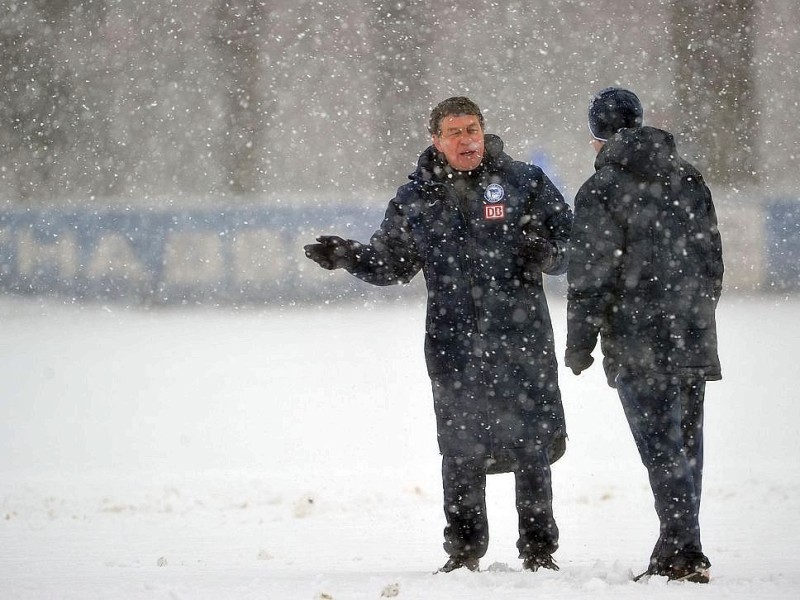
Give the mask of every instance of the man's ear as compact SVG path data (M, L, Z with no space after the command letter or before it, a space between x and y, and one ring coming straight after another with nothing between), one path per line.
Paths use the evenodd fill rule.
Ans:
M431 136L431 140L433 145L436 149L437 151L442 152L439 141L439 136L432 134Z

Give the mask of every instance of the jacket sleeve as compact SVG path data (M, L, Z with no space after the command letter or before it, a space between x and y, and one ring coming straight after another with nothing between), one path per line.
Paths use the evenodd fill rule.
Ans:
M575 214L569 251L567 274L568 280L567 314L568 326L565 363L569 367L585 365L588 357L595 348L600 333L604 326L608 308L615 299L620 261L624 245L624 232L612 217L603 188L595 184L596 176L581 188L575 199Z
M553 244L556 251L553 259L543 266L542 272L549 275L560 275L566 272L567 268L568 249L573 222L573 213L569 206L558 189L544 173L539 170L539 176L536 181L537 196L533 208L542 212L543 236Z
M418 253L407 218L397 198L389 203L380 227L371 237L369 244L361 245L357 251L354 263L346 269L356 277L370 284L382 286L409 282L418 273L422 266L422 260Z
M718 302L720 298L722 290L724 267L722 251L722 241L718 226L717 218L710 191L706 185L703 185L706 198L706 204L711 231L710 231L712 251L712 263L711 267L713 280L714 299Z

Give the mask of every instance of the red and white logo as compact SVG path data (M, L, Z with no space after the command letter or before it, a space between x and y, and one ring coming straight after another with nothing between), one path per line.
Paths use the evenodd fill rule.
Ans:
M483 206L484 210L484 215L485 219L490 220L496 220L505 218L505 206L502 204L487 204Z

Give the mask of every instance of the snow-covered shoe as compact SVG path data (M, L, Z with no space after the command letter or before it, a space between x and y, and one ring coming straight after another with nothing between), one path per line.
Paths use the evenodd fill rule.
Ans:
M678 581L686 581L696 583L709 583L710 579L710 571L708 568L701 566L682 569L673 569L667 572L666 575L669 580Z
M451 557L436 573L449 573L460 568L464 567L471 571L478 571L479 567L479 559L467 557L455 556L457 557Z
M559 569L552 556L548 554L543 555L527 556L523 558L523 570L536 571L542 568L558 571Z
M671 581L686 581L694 583L709 583L710 579L710 570L706 567L702 565L688 568L673 568L658 570L652 568L634 577L633 581L637 582L643 579L654 575L661 576L665 576Z

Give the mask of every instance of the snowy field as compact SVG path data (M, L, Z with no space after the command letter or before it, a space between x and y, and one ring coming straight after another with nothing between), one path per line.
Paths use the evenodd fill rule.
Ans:
M376 304L281 310L127 310L114 306L74 306L0 296L0 599L172 599L347 600L376 599L464 600L689 598L764 599L800 598L800 398L799 387L800 298L745 299L729 296L721 302L719 318L724 381L709 384L706 405L706 464L702 521L704 548L714 564L709 586L653 580L634 584L629 577L644 569L658 529L647 483L615 393L606 386L598 363L578 379L563 368L560 374L570 440L566 456L553 468L556 519L561 529L560 572L521 572L517 554L512 475L495 475L487 481L492 544L479 573L431 574L443 563L441 489L432 403L422 356L423 308L418 304ZM551 298L559 355L563 357L565 312L563 298Z

